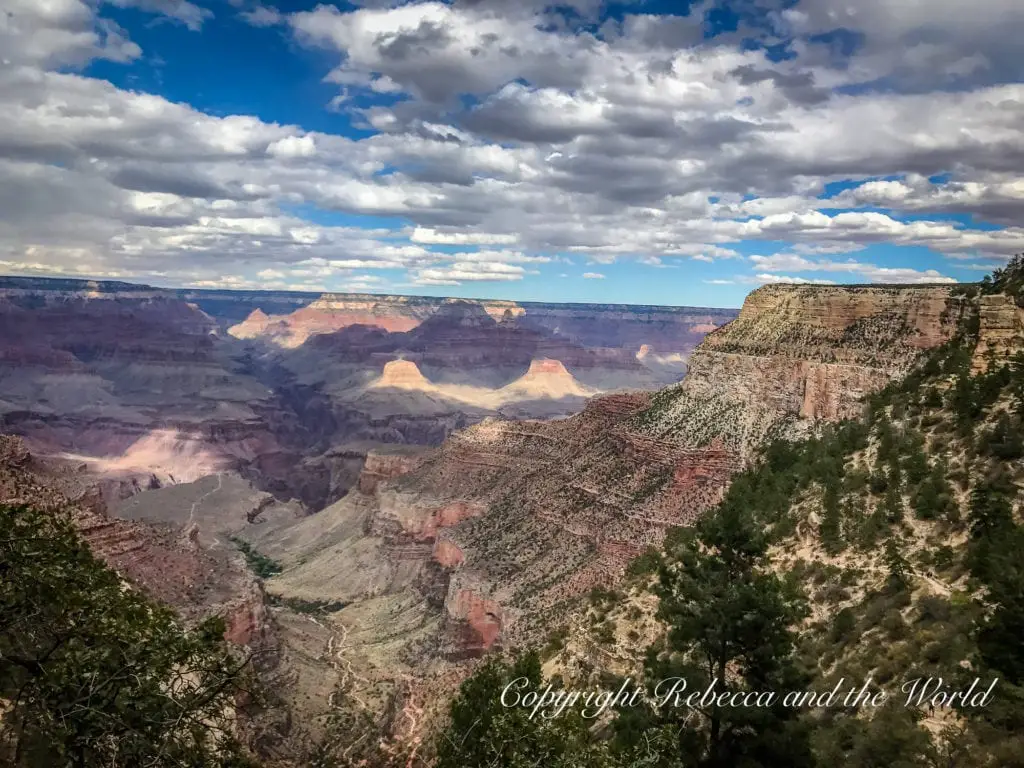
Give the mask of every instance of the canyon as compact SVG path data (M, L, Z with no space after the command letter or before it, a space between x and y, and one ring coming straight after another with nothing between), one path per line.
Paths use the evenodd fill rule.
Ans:
M669 528L688 525L722 498L731 478L765 442L858 414L861 399L905 372L921 352L949 340L964 309L963 299L948 287L764 286L748 296L741 311L548 305L364 296L280 297L263 308L256 294L204 296L203 292L61 284L43 292L35 282L0 290L2 431L22 435L14 464L57 462L65 470L46 477L75 477L77 498L95 499L93 512L139 545L137 553L160 552L148 531L163 531L190 558L220 558L229 590L206 605L230 607L234 638L275 648L266 673L294 722L303 722L341 689L395 738L410 740L442 714L446 698L479 656L498 648L542 643L555 630L572 628L585 598L595 587L614 588L633 559L661 543ZM234 541L276 563L281 571L262 580L246 575ZM989 312L992 344L1020 327L1018 317L1000 307ZM270 749L287 755L298 733L278 722ZM557 661L565 667L585 660L569 654ZM190 611L185 595L164 598ZM133 577L132 562L110 558Z
M817 421L839 421L857 414L861 398L900 376L922 352L951 338L963 308L963 300L944 287L844 288L769 286L750 294L737 320L709 334L692 355L684 382L656 393L625 393L592 398L578 415L555 421L507 421L490 418L457 433L421 459L394 465L392 479L379 471L355 493L308 520L246 529L242 536L284 565L284 572L267 583L269 591L308 600L315 596L347 604L330 619L350 629L354 653L367 680L395 672L417 677L424 688L419 699L433 701L450 681L452 667L490 649L542 642L552 630L572 622L573 611L594 587L614 588L631 560L661 542L668 528L687 525L720 500L732 477L769 438L804 434ZM376 645L383 635L398 644L397 615L408 623L403 648L378 657Z
M217 471L235 471L282 501L296 498L307 512L318 511L343 495L356 483L368 450L381 445L437 446L453 431L493 414L507 418L566 416L597 392L655 388L684 375L686 358L707 330L733 318L734 310L546 305L392 296L172 290L124 283L33 278L1 278L0 283L0 430L21 436L33 452L86 462L105 478L123 480L124 490L189 480ZM677 363L646 365L637 357L645 343ZM284 344L273 327L291 328Z

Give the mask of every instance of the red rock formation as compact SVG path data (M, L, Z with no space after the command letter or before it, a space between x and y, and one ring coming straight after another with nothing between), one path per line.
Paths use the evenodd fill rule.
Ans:
M433 559L440 565L445 568L454 568L462 564L465 560L464 554L459 547L449 540L445 539L441 539L436 542L433 552Z
M420 455L386 453L372 450L366 453L365 462L359 476L357 487L360 492L367 495L371 495L375 493L380 483L411 471L418 467L424 457Z
M384 388L414 389L423 391L430 390L432 386L431 382L423 376L415 362L407 360L394 360L387 363L379 380L374 383L373 387Z
M448 617L450 621L449 631L456 636L457 655L461 657L477 655L490 649L499 641L502 633L502 607L496 602L467 589L455 589L445 604Z

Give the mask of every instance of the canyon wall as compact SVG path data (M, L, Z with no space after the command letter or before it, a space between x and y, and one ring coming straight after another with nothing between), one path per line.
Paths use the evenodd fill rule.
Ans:
M405 330L349 323L354 299L326 296L303 344L292 347L264 337L273 323L305 318L309 304L284 312L247 310L255 330L249 339L236 339L200 304L141 287L75 284L48 293L22 287L0 291L0 427L27 435L32 444L87 477L102 458L107 485L88 492L98 505L82 528L111 562L173 604L191 606L187 584L200 584L194 605L226 605L232 618L231 637L242 642L277 624L283 627L281 657L294 659L297 680L281 683L299 700L326 700L324 668L343 669L367 698L401 686L403 701L443 703L471 660L497 647L537 643L565 624L593 586L614 587L632 558L661 543L669 527L688 525L721 498L731 478L763 441L856 413L860 398L904 372L917 354L949 338L963 305L947 288L768 286L752 293L734 322L712 331L723 316L703 310L638 311L666 333L693 332L679 344L639 340L625 317L590 335L585 321L592 309L563 306L541 323L528 305L410 302ZM574 416L544 421L511 419L495 408L456 400L471 390L590 393L588 374L635 381L645 358L670 357L683 349L690 363L685 381L660 391L602 394L573 403ZM247 583L202 562L219 557L210 536L235 534L285 567L264 584L274 608L250 601ZM297 516L293 505L268 505L236 475L241 474L282 497L302 497L313 515ZM989 312L990 345L1019 328L1019 316L994 305ZM328 606L309 623L296 606ZM99 509L113 507L133 521L104 518ZM222 600L209 598L219 579L230 585ZM26 462L21 447L7 463Z
M974 353L973 365L974 371L985 370L994 362L1004 362L1014 355L1024 343L1024 308L1019 307L1013 297L1003 294L979 296L979 341Z
M647 434L699 446L715 439L745 457L765 439L812 420L837 421L857 415L863 397L905 372L921 351L948 341L966 304L947 287L838 287L768 285L749 294L736 321L707 335L691 357L689 373L682 383L659 394L654 407L639 418L638 427Z

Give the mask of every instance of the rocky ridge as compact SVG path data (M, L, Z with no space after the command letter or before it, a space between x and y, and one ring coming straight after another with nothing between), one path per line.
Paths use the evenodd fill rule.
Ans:
M646 434L697 445L716 439L745 458L770 435L798 428L803 420L839 421L859 414L861 398L905 372L922 350L934 347L950 339L965 305L947 286L857 287L781 286L769 285L750 293L736 321L709 334L692 357L688 376L679 386L660 392L652 408L638 417L636 426Z
M973 367L975 371L984 370L994 363L1003 361L1017 353L1024 347L1024 311L1011 296L1004 294L995 294L979 296L979 329L978 342L973 355Z

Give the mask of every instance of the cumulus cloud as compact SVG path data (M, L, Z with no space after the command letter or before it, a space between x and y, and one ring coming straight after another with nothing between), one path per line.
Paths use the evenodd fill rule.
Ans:
M410 236L410 241L418 243L440 245L503 245L516 243L519 238L516 233L504 234L495 234L479 232L464 232L460 231L444 232L425 227L415 227Z
M600 273L592 272L586 272L582 275L584 279L604 279L605 275Z
M954 283L958 281L933 269L919 270L908 268L889 268L867 263L862 263L852 259L840 262L828 260L811 260L796 254L782 252L771 255L755 255L750 258L756 269L764 270L759 279L776 272L840 272L855 275L867 282L878 283Z
M1024 74L1014 48L1023 6L1010 0L983 0L968 6L944 0L928 8L874 1L805 0L770 15L767 25L705 40L701 14L715 3L703 3L687 18L635 13L595 26L600 3L579 2L579 17L553 12L546 2L365 2L350 12L328 5L292 15L252 0L231 3L249 25L270 26L335 58L322 74L340 93L334 105L372 133L357 139L239 115L218 116L67 70L100 58L128 64L143 53L103 12L106 5L130 6L200 32L211 11L185 0L63 0L51 3L10 0L0 20L0 257L12 272L49 271L216 283L229 274L249 285L379 285L366 270L399 270L419 285L516 280L565 253L581 253L595 265L630 258L655 266L740 258L740 242L785 243L785 251L753 259L747 280L788 279L819 271L840 280L879 282L948 281L942 261L997 264L1024 248ZM912 269L843 257L881 244L929 249L933 258ZM403 223L389 229L323 226L293 212L308 209L399 218ZM740 37L787 45L794 56L772 62ZM843 192L828 194L835 181L848 181Z
M282 159L295 158L307 158L316 155L316 145L313 136L306 135L301 137L295 136L288 136L270 143L267 148L268 154Z
M526 273L525 269L519 266L500 263L481 263L465 262L442 267L421 269L415 273L414 282L423 285L458 285L463 282L508 281L520 281Z

